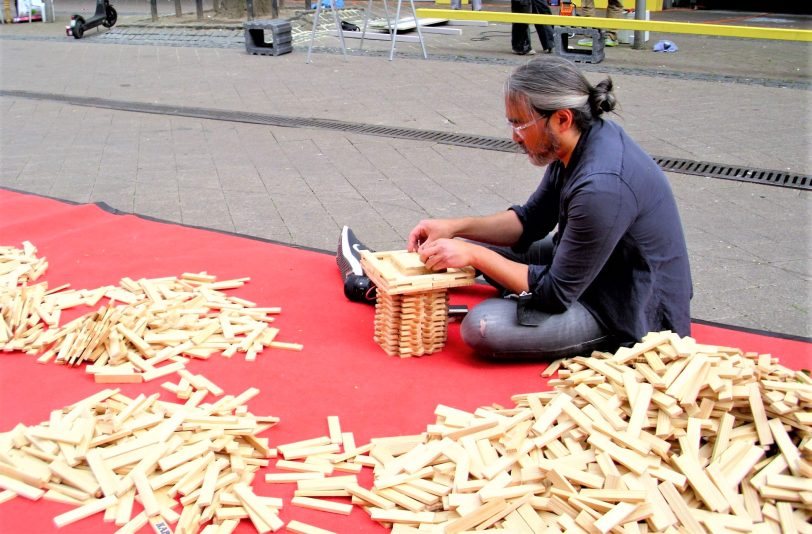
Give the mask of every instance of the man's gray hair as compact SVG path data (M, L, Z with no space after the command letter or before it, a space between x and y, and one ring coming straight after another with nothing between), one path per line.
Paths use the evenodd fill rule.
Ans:
M573 111L577 127L583 131L594 120L605 112L613 111L617 102L613 92L611 78L605 79L593 87L583 74L571 61L555 56L540 56L515 69L508 78L505 85L505 94L510 100L527 102L538 114L548 114L561 109L569 109Z

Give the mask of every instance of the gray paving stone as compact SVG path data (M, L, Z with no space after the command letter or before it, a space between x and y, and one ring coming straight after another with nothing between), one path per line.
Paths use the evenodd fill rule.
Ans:
M178 202L170 200L163 200L159 198L152 198L136 197L133 207L133 211L138 214L162 220L171 222L195 225L195 219L190 216L185 219Z
M93 188L93 182L88 182L80 183L73 181L55 181L51 186L47 193L50 196L71 201L84 203L90 201Z
M218 173L220 184L224 191L258 192L265 193L265 187L257 171L254 167L238 166L240 167L228 166L218 167Z
M119 191L111 193L103 190L94 189L89 196L89 202L102 202L117 210L127 213L140 212L135 210L134 197L132 194L127 195L124 191Z

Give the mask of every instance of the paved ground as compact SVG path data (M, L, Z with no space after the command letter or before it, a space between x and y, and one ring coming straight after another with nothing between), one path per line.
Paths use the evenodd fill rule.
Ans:
M323 249L333 249L341 225L349 223L363 240L376 249L401 248L411 227L421 218L492 212L526 199L542 174L518 154L314 128L290 128L119 110L123 103L148 103L301 118L312 118L508 138L502 111L501 87L507 72L527 58L510 55L509 26L463 27L462 36L427 35L430 60L419 59L419 45L399 42L396 60L388 62L388 42L372 42L342 58L335 37L320 35L311 65L304 64L310 20L292 8L282 11L298 28L294 53L276 57L246 55L239 25L209 18L202 26L189 14L175 21L173 4L162 1L160 24L152 24L142 2L116 3L121 22L111 30L89 32L80 42L64 36L64 24L70 12L92 13L92 2L57 3L57 24L5 25L0 31L0 186L83 202L102 201L120 210ZM653 34L649 44L666 37L681 46L677 54L658 54L625 46L609 49L604 63L583 66L592 81L611 75L623 109L617 119L651 154L812 175L812 130L809 125L812 91L810 44ZM686 229L695 283L693 317L808 337L812 336L810 314L810 196L808 191L669 172ZM668 19L812 28L810 16L674 10L652 16ZM75 105L74 97L93 97L110 109ZM343 18L358 21L359 5L350 5Z

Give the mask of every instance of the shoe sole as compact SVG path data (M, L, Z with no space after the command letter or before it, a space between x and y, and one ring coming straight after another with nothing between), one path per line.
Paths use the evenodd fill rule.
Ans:
M360 276L364 274L360 261L360 251L359 244L349 228L350 227L344 226L341 233L339 241L338 253L336 259L337 264L345 279L351 273Z

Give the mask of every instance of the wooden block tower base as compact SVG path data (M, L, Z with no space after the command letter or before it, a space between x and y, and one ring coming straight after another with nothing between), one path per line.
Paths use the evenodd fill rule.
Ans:
M376 305L374 340L390 355L397 355L401 357L420 356L439 351L444 347L447 337L448 315L448 293L446 289L399 295L378 294Z
M390 355L406 357L427 355L443 349L447 338L448 316L448 288L473 284L474 272L473 268L453 269L436 273L425 268L417 254L404 251L381 252L375 253L363 251L361 262L367 275L377 285L377 297L374 328L374 340Z

